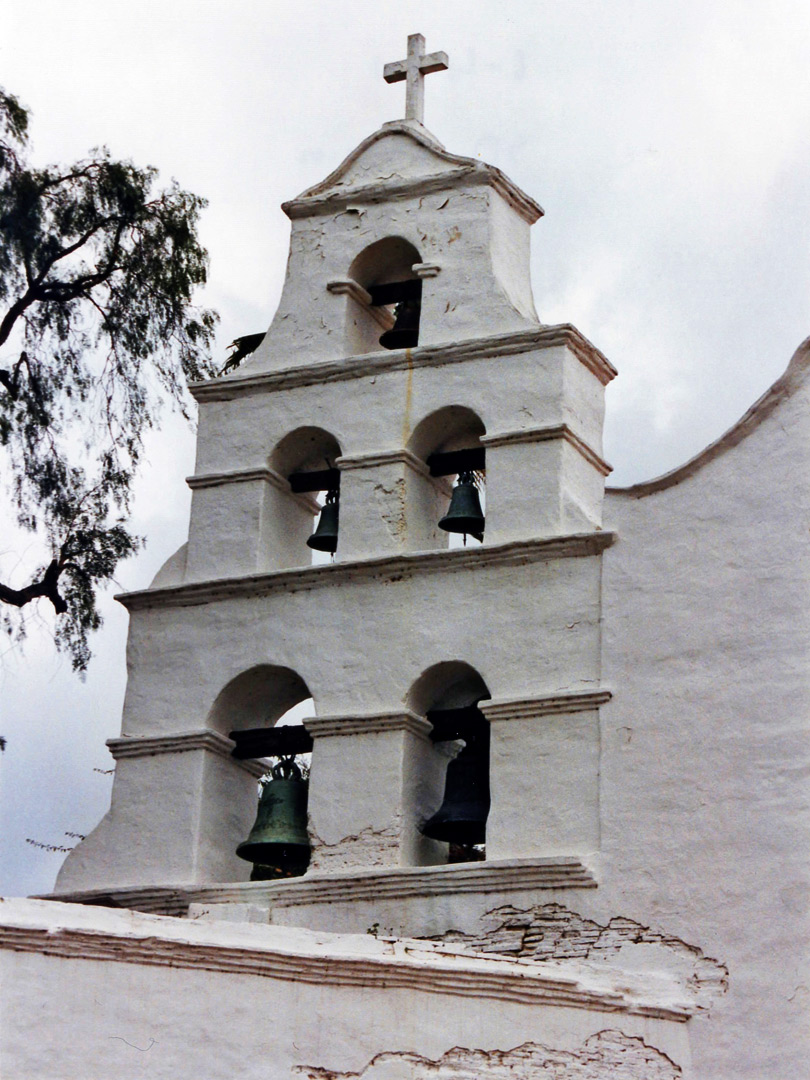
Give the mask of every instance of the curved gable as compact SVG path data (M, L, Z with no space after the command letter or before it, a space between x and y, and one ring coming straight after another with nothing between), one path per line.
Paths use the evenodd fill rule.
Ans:
M706 465L740 443L801 387L810 369L810 338L807 338L794 353L786 370L731 428L688 461L661 476L626 487L608 487L605 492L611 496L624 496L638 499L675 486L698 472Z

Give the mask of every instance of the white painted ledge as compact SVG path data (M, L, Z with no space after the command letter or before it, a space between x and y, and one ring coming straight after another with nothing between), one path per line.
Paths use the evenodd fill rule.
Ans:
M302 721L305 728L314 738L382 734L398 731L405 731L424 739L428 739L433 725L426 719L408 710L392 713L381 713L346 716L327 716L306 718Z
M321 507L313 496L301 493L293 493L289 481L267 465L253 468L239 469L213 473L193 475L185 478L187 485L193 490L215 487L238 483L265 482L295 501L307 511L316 516Z
M130 611L156 607L194 606L221 600L261 596L372 579L380 581L400 581L412 576L435 572L455 572L491 566L515 566L555 559L597 556L616 541L616 534L608 531L595 531L475 547L403 553L398 555L309 566L117 594L115 598Z
M404 370L413 370L424 367L435 367L505 355L515 355L541 349L565 347L605 386L619 373L602 352L569 323L549 326L538 325L525 330L456 342L398 350L385 350L278 370L244 374L238 373L192 384L189 389L197 401L229 400L245 395L270 393L306 386L338 382Z
M481 436L480 441L482 445L493 448L507 445L533 443L561 439L567 442L590 464L605 477L612 471L612 467L566 424L522 429L512 431Z
M331 934L290 927L169 919L146 914L30 900L6 900L0 908L0 948L19 953L33 953L73 960L167 967L262 977L286 982L379 989L403 988L446 996L583 1009L596 1012L621 1013L680 1022L688 1020L692 1010L672 986L651 986L643 976L616 971L603 976L572 962L544 971L531 963L466 954L440 944L410 939L393 940L364 935Z
M558 693L523 699L493 699L481 701L478 706L490 722L539 718L545 716L594 710L611 700L612 694L609 690L603 689L595 691Z
M106 744L114 760L204 750L234 762L240 767L257 778L263 776L268 770L268 766L256 760L238 760L231 756L236 743L220 733L210 729L200 729L155 736L124 736L107 740Z
M469 893L504 893L551 889L590 889L598 886L592 870L577 857L559 856L422 867L385 868L325 874L312 873L300 878L277 881L241 882L210 885L137 887L52 894L49 899L89 904L100 903L142 911L170 915L185 914L190 903L258 903L273 909L325 903L345 903Z

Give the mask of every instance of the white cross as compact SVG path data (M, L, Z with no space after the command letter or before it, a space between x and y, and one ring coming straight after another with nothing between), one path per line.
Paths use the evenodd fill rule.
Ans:
M449 65L447 54L443 52L436 52L425 55L425 39L420 33L408 36L408 54L406 60L384 65L384 80L389 83L406 80L406 118L422 123L424 116L424 75L437 71L446 70Z

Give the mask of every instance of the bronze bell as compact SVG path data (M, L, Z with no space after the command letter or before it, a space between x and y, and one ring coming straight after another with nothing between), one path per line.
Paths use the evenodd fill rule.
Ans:
M302 778L300 769L291 758L280 760L271 770L272 778L264 784L254 825L248 837L235 851L238 856L261 867L264 872L254 876L261 877L299 876L305 872L310 858L310 845L307 830L308 781Z
M332 489L327 494L325 504L322 509L316 530L306 541L307 545L313 549L334 554L337 547L339 519L339 489Z
M437 523L443 531L458 533L469 534L481 541L484 533L485 519L473 473L468 471L459 474L457 483L452 492L450 505L447 514Z
M379 342L384 348L391 350L405 348L412 348L417 346L421 304L417 298L403 300L397 304L394 311L395 325L381 335Z
M422 827L421 831L425 836L452 844L466 846L484 843L486 821L490 806L488 741L481 737L469 740L455 759L449 762L446 775L444 800L440 808Z

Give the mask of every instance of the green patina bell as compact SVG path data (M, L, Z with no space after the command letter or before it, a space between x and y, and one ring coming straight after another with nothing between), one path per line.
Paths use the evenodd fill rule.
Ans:
M457 483L452 492L450 505L447 514L437 523L444 531L471 535L480 541L483 540L485 521L475 480L471 472L464 472L459 475Z
M283 759L271 769L272 777L263 787L255 823L248 837L235 851L238 856L261 867L263 871L255 877L292 876L305 873L310 857L310 845L307 830L307 813L308 781L302 778L300 770L292 759Z

